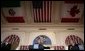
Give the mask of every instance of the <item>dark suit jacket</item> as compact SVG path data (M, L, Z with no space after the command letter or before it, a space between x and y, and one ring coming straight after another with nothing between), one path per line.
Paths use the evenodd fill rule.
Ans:
M10 50L11 48L11 44L7 44L7 46L4 42L1 46L1 49L4 50Z
M7 50L11 50L11 44L7 44L5 49Z
M5 43L2 43L1 46L2 51L4 48L5 50L5 45L6 47Z
M68 46L68 50L79 50L78 44L73 45L75 46L70 45Z
M39 44L39 49L43 49L42 50L46 49L50 49L50 47L44 47L43 45Z
M44 47L43 45L39 44L39 49L34 49L33 46L35 45L30 45L29 48L29 50L39 50L50 49L50 47Z

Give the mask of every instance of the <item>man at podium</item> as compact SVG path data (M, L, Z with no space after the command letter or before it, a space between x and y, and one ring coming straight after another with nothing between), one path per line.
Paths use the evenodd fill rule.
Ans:
M45 47L43 46L44 42L44 38L40 36L38 40L37 38L37 43L33 44L32 49L35 50L39 50L50 49L50 47Z

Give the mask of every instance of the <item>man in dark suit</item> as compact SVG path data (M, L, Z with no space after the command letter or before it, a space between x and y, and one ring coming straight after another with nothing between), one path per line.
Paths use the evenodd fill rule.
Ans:
M71 50L79 50L78 44L76 44L73 46L74 45L69 45L68 49Z
M36 45L37 49L39 50L50 49L50 47L45 47L43 46L44 42L44 38L40 36L38 40L37 38L37 43L35 44L32 46L35 47L33 46Z
M4 43L4 41L1 45L1 49L4 50L11 50L11 44L10 44L7 42Z
M11 50L11 44L7 43L6 46L5 50L6 49L7 50Z
M39 44L39 49L43 50L46 49L50 49L50 47L45 47L41 44Z
M35 44L30 46L30 50L39 50L50 49L50 47L45 47L41 44Z
M5 45L6 47L5 43L1 43L1 48L2 50L5 49Z
M70 41L71 45L68 46L68 50L79 50L78 44L75 44L71 39Z

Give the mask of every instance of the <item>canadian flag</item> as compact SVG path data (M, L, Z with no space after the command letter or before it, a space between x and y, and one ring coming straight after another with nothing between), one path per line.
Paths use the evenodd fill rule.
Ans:
M62 10L61 15L61 22L68 23L78 23L83 13L84 8L84 4L82 3L69 3L71 2L68 3L64 2L63 6L62 4L61 12Z

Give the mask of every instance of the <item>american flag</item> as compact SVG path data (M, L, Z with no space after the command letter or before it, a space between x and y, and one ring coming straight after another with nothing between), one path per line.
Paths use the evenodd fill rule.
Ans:
M52 1L34 1L32 2L33 6L33 12L34 22L37 23L41 23L39 22L44 23L50 23L51 21L51 13L52 5Z

